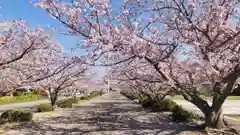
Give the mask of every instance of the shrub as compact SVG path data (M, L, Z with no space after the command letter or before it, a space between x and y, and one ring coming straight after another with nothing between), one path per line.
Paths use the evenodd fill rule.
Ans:
M144 108L152 109L150 110L155 112L166 111L172 111L173 109L177 104L173 101L169 99L164 99L160 101L158 101L155 99L150 98L146 96L142 96L139 100L139 102L142 106Z
M20 115L23 111L24 110L17 110L12 109L8 110L2 113L1 118L2 119L7 122L16 121L19 119Z
M150 97L144 96L138 96L137 99L138 99L140 104L142 104L142 102L143 102L149 98Z
M100 91L93 91L93 93L92 91L88 97L91 98L104 94Z
M175 102L169 99L164 99L159 102L156 102L156 104L154 104L153 109L155 109L157 111L173 111L173 110L177 105Z
M173 112L172 115L172 119L173 121L182 122L189 122L193 120L194 118L194 114L183 109L181 106L177 105L178 106L175 106L172 112Z
M91 92L88 96L83 96L79 98L70 98L62 100L57 101L57 103L56 103L58 107L63 108L72 108L72 104L80 102L78 101L81 100L88 100L99 95L102 95L102 92L95 91Z
M48 112L53 110L53 108L51 104L49 103L44 103L40 104L37 108L37 112Z
M126 97L131 100L133 100L137 99L137 96L136 96L132 93L124 91L121 91L120 94L124 95Z
M31 121L32 119L32 113L26 112L25 112L22 110L16 110L10 109L12 110L8 110L2 113L1 118L2 121L5 122L21 122L26 121L24 122L28 121Z
M67 100L70 102L74 103L78 103L79 101L79 99L77 98L68 98Z
M39 95L40 94L40 90L38 89L33 89L32 88L31 93L35 95Z
M80 97L80 100L88 100L90 98L87 96L84 96Z
M72 108L72 104L77 102L76 101L76 100L72 98L70 98L68 99L60 100L56 103L58 107L63 108Z
M168 95L172 97L178 94L174 91L171 91L167 93Z
M14 93L13 91L13 96L22 96L24 94L22 92L16 91Z
M8 94L7 92L5 96L10 96L14 93L11 92L8 92Z
M33 117L33 114L29 112L23 112L20 116L20 121L23 122L31 121Z
M141 100L141 104L143 108L152 108L155 103L156 105L156 100L154 100L150 98L146 98Z

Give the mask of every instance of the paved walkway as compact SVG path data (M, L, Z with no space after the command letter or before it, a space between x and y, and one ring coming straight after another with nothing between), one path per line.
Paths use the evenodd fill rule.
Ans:
M74 108L67 109L57 110L56 111L58 115L49 117L42 117L38 119L32 124L28 124L21 127L17 129L5 129L4 134L7 135L71 135L135 135L189 135L187 134L196 135L201 135L207 133L201 133L193 130L193 128L173 122L169 120L165 117L159 114L147 112L143 110L141 106L132 102L121 95L117 92L112 92L99 97L95 98L87 102L76 104Z
M240 114L240 100L226 100L223 105L223 113L226 114ZM173 100L180 105L181 105L185 108L189 110L200 112L200 111L196 106L189 102L185 100Z
M50 100L48 99L43 99L41 100L33 101L18 103L4 104L0 105L0 114L5 111L9 109L21 109L26 110L34 108L34 107L40 105L38 104L46 103L50 103ZM59 100L68 98L66 97L59 97Z
M0 113L9 109L22 109L26 110L34 107L35 106L36 106L42 103L50 103L49 99L45 99L41 100L27 102L19 103L6 104L0 105Z
M224 120L226 121L228 125L234 129L240 134L240 120L229 118L231 117L225 116L228 115L240 115L240 100L228 100L224 102L223 107ZM193 104L185 100L175 100L176 103L180 105L184 108L188 110L198 114L202 116L203 116L203 113Z

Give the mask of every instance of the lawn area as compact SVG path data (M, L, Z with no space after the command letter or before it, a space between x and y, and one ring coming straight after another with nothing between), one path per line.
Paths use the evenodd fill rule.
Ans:
M8 96L0 97L0 104L5 104L16 103L27 102L31 101L35 101L43 99L47 99L48 98L40 95L34 94L32 94L30 95L14 96L10 97L12 96Z
M240 120L240 115L226 115L229 117Z
M226 100L240 100L240 96L230 96L226 98L228 99ZM174 96L172 99L175 100L184 100L183 96L179 95Z

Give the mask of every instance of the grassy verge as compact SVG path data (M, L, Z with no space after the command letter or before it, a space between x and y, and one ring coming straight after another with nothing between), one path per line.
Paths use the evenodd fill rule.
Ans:
M240 115L226 115L229 117L240 120Z
M32 95L28 95L16 96L8 96L0 97L0 104L4 104L19 103L33 101L35 101L43 99L47 99L48 98L40 95L35 94L35 96L33 93Z
M227 100L240 100L240 96L229 96L228 95ZM179 95L177 95L171 98L174 100L184 100L183 96Z
M226 100L240 100L240 96L230 96L226 98L228 99Z
M85 96L79 97L73 98L75 97L70 98L57 101L56 105L61 108L70 108L74 107L71 105L75 104L79 102L86 101L91 99L102 95L104 93L100 92L94 92L90 93L91 94Z

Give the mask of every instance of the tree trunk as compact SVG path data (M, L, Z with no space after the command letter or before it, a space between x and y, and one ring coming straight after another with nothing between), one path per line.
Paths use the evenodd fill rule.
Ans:
M55 107L56 109L56 105L57 99L58 97L56 92L51 92L50 95L51 104L54 111Z
M215 103L215 102L210 106L207 101L206 101L197 95L189 95L191 96L190 100L191 98L190 102L197 106L204 114L205 116L205 127L214 128L220 128L224 127L223 117L222 113L222 109L221 107L223 103L224 102L219 102Z
M218 110L215 110L211 108L212 109L210 109L206 112L205 113L205 121L206 127L213 128L219 128L217 129L224 127L223 117L222 113L222 109Z

